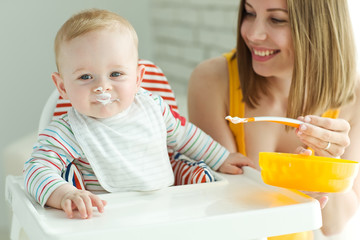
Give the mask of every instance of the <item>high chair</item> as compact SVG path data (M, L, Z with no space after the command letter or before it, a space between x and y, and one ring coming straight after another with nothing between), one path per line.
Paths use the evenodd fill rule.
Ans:
M263 240L267 237L312 230L320 228L322 223L319 202L299 192L270 186L263 183L257 170L245 166L243 175L230 175L213 172L202 162L195 162L180 158L179 154L169 153L176 180L175 186L156 191L146 192L129 192L101 194L100 197L108 202L103 215L95 211L92 218L87 220L81 220L78 215L73 219L67 219L63 211L47 207L43 208L30 197L23 187L23 180L21 176L8 176L6 180L6 198L10 204L13 212L11 235L11 239L128 239L211 239ZM171 107L175 115L179 113L173 92L166 78L160 69L150 61L142 60L138 62L146 67L142 87L161 96ZM41 117L39 125L39 131L43 130L52 118L66 113L71 104L67 101L59 97L58 92L54 91L45 105Z

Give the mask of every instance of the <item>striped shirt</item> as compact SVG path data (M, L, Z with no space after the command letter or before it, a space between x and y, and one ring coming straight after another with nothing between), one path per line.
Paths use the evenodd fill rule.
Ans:
M31 157L25 164L24 169L24 180L25 188L34 198L39 203L44 206L53 191L63 184L68 183L62 178L69 164L75 164L83 178L86 189L93 192L104 191L103 187L99 183L96 174L93 170L80 146L76 140L70 124L68 115L64 114L51 122L48 127L39 134L38 141L34 147ZM194 125L188 122L177 113L173 111L163 99L157 95L154 95L148 92L149 96L158 104L166 127L167 135L167 146L169 152L178 152L194 160L198 161L202 160L214 170L217 170L229 155L228 151L218 143Z

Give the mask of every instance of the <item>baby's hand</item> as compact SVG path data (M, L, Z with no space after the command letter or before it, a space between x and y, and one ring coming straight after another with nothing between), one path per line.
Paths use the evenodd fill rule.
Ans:
M68 217L71 218L73 217L73 210L77 209L79 212L81 216L81 218L91 218L92 216L92 211L93 211L92 207L97 207L98 210L101 214L104 210L104 206L106 205L106 201L102 200L96 195L88 191L76 189L72 191L65 194L62 199L60 204L62 209L63 209Z
M230 155L228 157L220 167L218 170L219 171L223 173L232 174L242 174L243 172L242 167L245 166L249 166L255 168L255 167L254 163L250 159L243 155L239 153L230 153Z
M85 190L81 190L77 189L70 184L64 184L54 191L47 201L47 205L56 208L64 210L64 211L69 218L73 218L73 211L77 209L79 211L81 218L85 219L87 218L91 218L92 216L93 207L97 207L98 210L101 214L104 210L104 206L106 205L106 201L101 199L96 195L90 192Z

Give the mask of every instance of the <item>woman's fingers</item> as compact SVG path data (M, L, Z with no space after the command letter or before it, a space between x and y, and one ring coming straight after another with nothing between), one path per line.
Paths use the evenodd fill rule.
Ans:
M310 116L305 116L303 120L304 122L313 124L313 125L326 129L339 132L349 132L350 130L350 125L346 120L342 119L336 119L321 117L313 115L308 115Z
M323 209L326 205L328 201L329 197L328 199L328 196L324 196L319 199L316 199L319 201L321 209Z
M297 134L301 141L309 147L313 149L317 154L322 156L337 157L341 156L344 152L346 147L350 145L350 139L348 135L350 129L350 125L347 121L340 119L334 119L326 118L315 116L308 116L304 117L300 117L298 118L306 123L300 125L297 131Z
M344 153L345 149L345 146L341 146L337 144L333 143L327 143L319 139L309 135L307 135L301 134L303 135L298 135L302 142L314 150L318 155L332 157L336 157L340 156Z
M311 156L312 155L312 151L301 146L299 146L295 151L296 154L300 154L308 156Z
M343 146L348 146L350 141L348 135L348 131L337 131L320 127L312 124L308 124L307 123L299 125L299 129L298 134L303 134L314 137L314 138L318 139L319 146L324 147L325 149L328 144L328 142L334 143Z
M329 199L328 194L329 193L318 192L304 191L300 191L319 201L320 205L321 208L323 209L326 205Z

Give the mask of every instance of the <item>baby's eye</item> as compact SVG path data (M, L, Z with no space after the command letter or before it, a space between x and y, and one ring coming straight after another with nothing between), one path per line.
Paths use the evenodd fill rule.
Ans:
M83 74L85 75L81 75L79 78L79 79L86 80L92 79L92 76L88 74Z
M120 77L122 74L119 72L112 72L110 75L110 77Z

